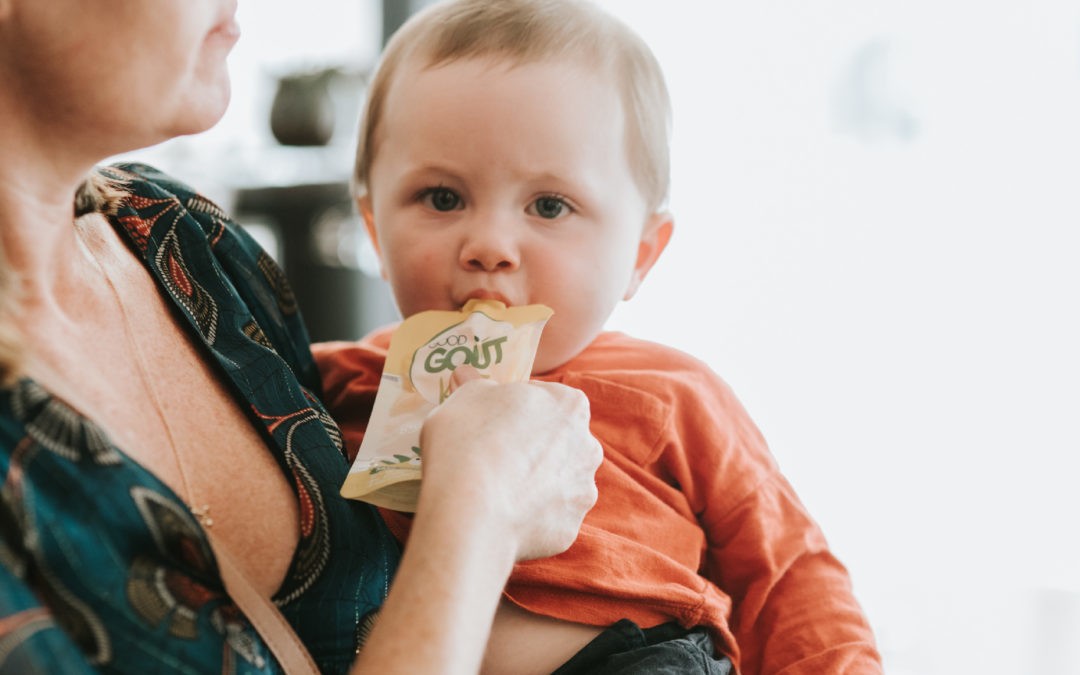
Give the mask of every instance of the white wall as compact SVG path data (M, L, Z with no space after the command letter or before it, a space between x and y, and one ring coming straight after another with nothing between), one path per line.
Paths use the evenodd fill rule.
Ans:
M782 466L851 570L859 596L876 626L891 673L1080 673L1080 426L1080 7L1076 2L947 0L708 3L674 0L665 3L606 1L651 43L668 75L676 110L672 204L678 228L670 250L637 299L622 309L611 325L698 353L731 382L762 428Z
M733 2L602 0L646 37L666 69L675 105L673 209L678 227L672 245L636 299L619 309L610 326L672 344L702 357L733 385L764 432L784 469L848 565L894 675L962 673L1080 673L1080 459L1080 263L1080 5L1066 0L853 0ZM298 62L367 64L377 37L377 5L371 0L323 0L307 3L261 0L240 3L245 35L233 60L237 97L224 123L208 134L157 154L205 166L210 147L224 157L265 147L266 71Z

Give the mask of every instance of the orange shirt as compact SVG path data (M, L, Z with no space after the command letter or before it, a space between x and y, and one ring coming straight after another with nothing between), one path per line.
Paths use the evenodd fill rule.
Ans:
M822 534L780 472L761 435L728 387L703 363L679 351L614 333L603 333L585 351L561 367L536 379L560 382L586 392L591 404L591 430L604 446L605 459L597 474L599 501L587 515L576 542L562 555L517 564L505 594L528 611L576 622L605 626L627 617L645 628L674 620L687 627L704 625L742 673L881 673L881 665L870 627L853 595L846 570L830 552ZM391 331L385 328L361 342L315 345L314 352L323 377L325 402L342 427L348 448L354 453L362 438L374 400ZM403 540L410 520L402 514L383 512L392 530Z

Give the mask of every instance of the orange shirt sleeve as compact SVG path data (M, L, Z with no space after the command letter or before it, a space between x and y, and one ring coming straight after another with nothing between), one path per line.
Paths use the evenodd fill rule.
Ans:
M832 554L821 531L780 472L759 431L727 386L711 372L696 373L680 401L674 422L683 451L666 455L667 469L683 488L708 537L703 573L733 598L730 626L738 648L741 674L878 674L883 671L870 626L854 596L847 571Z
M312 351L322 382L323 393L322 400L332 418L338 423L344 438L347 458L351 463L356 455L367 427L376 396L389 343L390 329L384 329L372 334L362 342L349 342L341 341L312 344Z

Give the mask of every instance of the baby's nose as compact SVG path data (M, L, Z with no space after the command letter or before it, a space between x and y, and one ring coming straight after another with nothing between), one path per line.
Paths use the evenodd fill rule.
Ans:
M499 271L511 271L517 268L520 262L520 253L518 245L509 229L495 225L482 225L471 230L460 252L460 263L466 270L492 272Z

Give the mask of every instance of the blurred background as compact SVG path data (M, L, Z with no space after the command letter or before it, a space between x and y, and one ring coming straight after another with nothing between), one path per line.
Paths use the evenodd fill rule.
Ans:
M704 359L732 385L764 433L783 468L847 565L892 675L1080 673L1080 72L1080 4L1074 0L853 0L728 2L603 0L599 3L634 27L652 47L666 72L674 104L672 209L678 226L672 244L636 298L620 307L608 327L674 345ZM284 262L317 339L352 338L396 316L346 194L359 104L384 35L424 2L401 0L241 1L244 36L231 57L235 101L214 130L133 154L189 181L229 208Z

